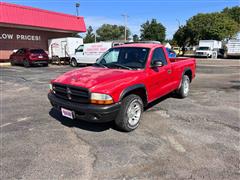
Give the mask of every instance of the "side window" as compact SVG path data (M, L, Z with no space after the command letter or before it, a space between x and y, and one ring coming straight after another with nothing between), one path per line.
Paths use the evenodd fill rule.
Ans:
M83 52L84 50L84 45L80 45L76 50L76 52Z
M157 61L161 61L165 66L167 64L167 60L166 59L165 54L162 48L158 48L154 50L152 58L152 62Z
M19 50L15 53L19 55L23 54L23 49L19 49Z
M110 63L117 62L118 61L119 53L119 49L113 49L107 53L103 56L103 60L104 59L106 63Z

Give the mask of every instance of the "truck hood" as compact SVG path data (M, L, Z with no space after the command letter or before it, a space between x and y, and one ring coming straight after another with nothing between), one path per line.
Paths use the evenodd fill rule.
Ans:
M58 83L65 84L82 87L92 90L102 89L109 90L114 87L122 85L124 83L126 84L139 78L139 73L144 71L140 70L132 70L116 69L112 69L96 67L86 67L70 71L60 76L54 80L53 79L53 83Z

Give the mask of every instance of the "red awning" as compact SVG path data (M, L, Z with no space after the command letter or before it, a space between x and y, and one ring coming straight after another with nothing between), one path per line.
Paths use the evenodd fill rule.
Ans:
M86 32L86 28L84 20L84 18L66 14L61 13L53 12L46 10L19 5L12 4L0 2L0 24L3 24L8 25L6 24L21 26L34 27L53 30L67 31L74 32Z

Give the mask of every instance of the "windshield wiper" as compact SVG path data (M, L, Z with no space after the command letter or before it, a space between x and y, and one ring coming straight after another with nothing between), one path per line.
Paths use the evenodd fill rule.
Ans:
M115 64L110 64L124 69L132 70L132 68L130 68L130 67L119 64L113 63Z
M105 68L109 68L108 67L102 64L98 63L95 63L92 65L101 67Z

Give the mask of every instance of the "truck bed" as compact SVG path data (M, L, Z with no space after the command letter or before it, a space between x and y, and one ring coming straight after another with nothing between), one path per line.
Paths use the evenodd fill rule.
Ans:
M185 61L194 60L195 62L195 58L181 57L179 58L169 58L170 62L172 63L181 61Z

